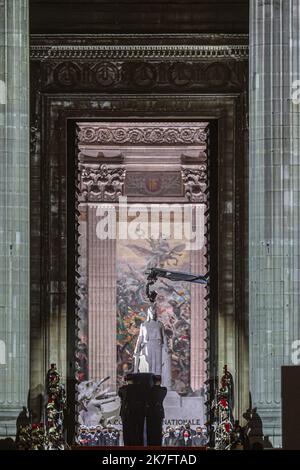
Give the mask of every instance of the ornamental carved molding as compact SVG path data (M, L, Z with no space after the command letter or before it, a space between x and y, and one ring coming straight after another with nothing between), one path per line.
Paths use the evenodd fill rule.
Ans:
M117 202L120 196L124 195L124 186L126 170L124 166L111 166L103 164L101 165L95 165L79 164L79 202Z
M192 90L217 89L225 88L231 90L240 90L244 85L247 69L247 62L234 59L221 59L216 57L212 60L205 58L193 61L185 60L177 61L160 59L160 61L132 61L107 60L99 61L95 60L85 61L74 58L67 60L43 60L33 63L32 71L36 70L41 77L42 88L50 91L57 88L70 89L79 91L116 89L117 90L132 89L136 90L160 88L164 89L173 88L177 90L187 88Z
M249 49L247 45L190 45L175 44L171 45L76 45L32 45L30 49L30 56L32 60L67 59L67 60L78 59L132 60L143 59L149 59L153 60L162 59L177 59L222 58L228 58L239 59L248 57Z
M75 35L54 35L50 36L32 35L30 51L32 74L37 73L41 79L41 88L50 92L60 89L70 89L77 91L137 90L162 89L189 89L197 91L222 88L234 91L244 88L247 74L248 50L248 38L244 35L199 35L195 34L185 35L168 34L164 35L117 35Z
M197 168L193 168L181 166L181 170L182 178L184 189L185 196L189 202L200 203L206 203L207 201L206 191L207 187L207 164L202 164Z
M158 126L118 127L111 126L97 126L81 127L78 136L80 144L125 145L137 144L154 145L197 145L206 146L207 132L200 125L196 127L190 126L171 126L164 127Z

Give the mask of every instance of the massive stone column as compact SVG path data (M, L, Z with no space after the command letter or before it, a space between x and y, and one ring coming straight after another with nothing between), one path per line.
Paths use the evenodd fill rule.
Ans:
M250 133L249 186L249 295L250 337L250 386L252 401L262 419L264 435L268 435L275 446L281 445L281 366L292 363L292 354L293 342L299 339L299 301L300 235L299 231L300 159L300 124L299 120L300 104L296 80L300 80L300 0L250 0Z
M29 385L29 63L28 0L0 0L0 342L1 346L0 369L0 435L14 435L16 418L26 404Z

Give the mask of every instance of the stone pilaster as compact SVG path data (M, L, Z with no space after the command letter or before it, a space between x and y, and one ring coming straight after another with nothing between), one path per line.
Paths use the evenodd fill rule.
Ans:
M16 418L27 402L29 383L29 61L28 0L0 0L0 346L0 435L14 435Z
M116 310L116 239L100 239L97 235L97 224L99 221L97 214L98 204L88 204L88 211L87 237L88 263L88 346L89 380L99 380L109 376L110 378L105 384L115 390L116 386L117 351L116 346L117 325Z
M296 80L300 80L300 0L250 0L250 132L249 185L249 290L250 344L250 389L252 396L252 405L256 407L262 419L264 434L269 436L275 446L281 445L281 366L291 364L293 341L299 339L299 290L300 256L299 248L300 240L299 228L300 162L300 127L299 122L300 104L293 93Z

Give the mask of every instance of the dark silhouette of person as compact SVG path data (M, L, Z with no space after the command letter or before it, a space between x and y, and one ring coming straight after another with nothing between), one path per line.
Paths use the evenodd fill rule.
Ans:
M144 442L144 435L143 437L146 404L145 399L145 391L143 385L139 384L128 384L120 387L118 393L121 399L121 405L120 414L123 426L123 440L125 446L143 446Z
M143 446L146 440L148 446L162 445L162 427L164 415L163 402L167 392L166 388L160 386L161 377L150 373L137 373L135 374L128 374L128 384L120 387L118 393L121 399L121 407L120 414L123 426L123 438L125 446ZM144 429L146 431L144 439Z
M249 408L243 415L243 416L247 422L244 428L244 446L245 450L249 450L253 449L254 444L261 444L263 449L263 429L261 417L258 414L256 408ZM259 446L254 446L257 447Z
M162 429L164 414L163 402L167 393L167 388L163 387L159 385L154 385L149 391L149 393L146 399L146 417L147 439L147 446L162 446Z
M30 420L27 414L27 408L24 406L18 416L16 422L16 435L15 442L18 443L20 439L20 435L21 429L30 425Z
M233 446L235 447L239 444L240 444L244 446L245 437L244 439L244 430L241 426L239 422L239 420L235 420L232 433L234 442L233 441Z
M273 448L273 446L270 440L268 435L264 435L263 442L263 447L269 449L269 448Z
M252 445L251 450L263 450L263 448L264 448L262 443L260 442L254 442Z
M0 450L17 450L16 444L12 438L3 438L5 439L0 439Z

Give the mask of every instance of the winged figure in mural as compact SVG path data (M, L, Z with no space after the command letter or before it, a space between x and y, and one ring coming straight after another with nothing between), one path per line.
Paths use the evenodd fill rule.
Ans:
M150 247L146 248L138 245L130 245L130 249L139 255L146 257L147 259L146 269L150 268L157 265L169 265L173 264L175 267L178 263L178 257L182 255L182 252L185 248L185 244L179 244L172 248L166 240L160 239L159 240L149 239Z

